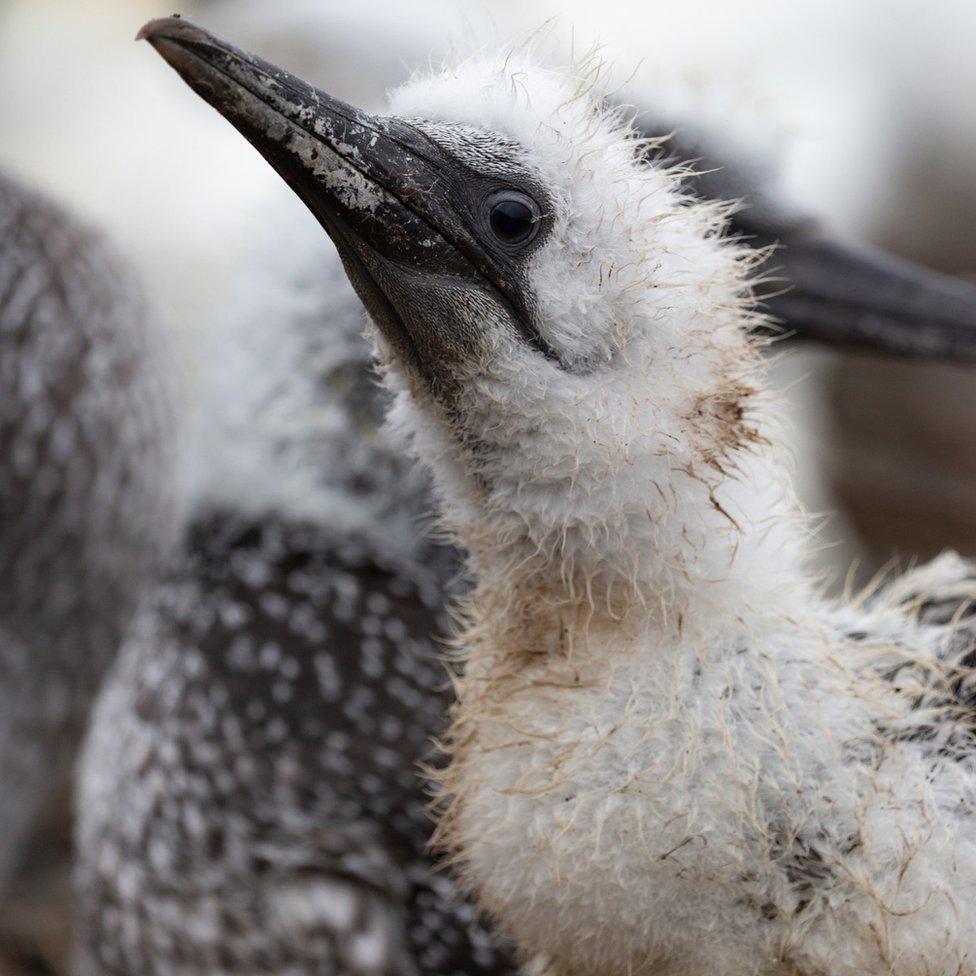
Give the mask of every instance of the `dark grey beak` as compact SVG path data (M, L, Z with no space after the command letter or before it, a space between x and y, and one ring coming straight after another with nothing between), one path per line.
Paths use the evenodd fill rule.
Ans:
M770 313L798 336L826 343L909 357L976 363L976 286L931 271L878 250L846 246L821 233L809 232L781 239L782 248L772 259L784 281L784 290L765 302Z
M406 362L424 374L469 354L478 337L437 330L432 324L432 284L448 282L492 292L493 299L505 308L516 328L531 332L531 319L507 270L478 240L477 219L447 189L471 180L471 174L416 128L396 118L377 117L332 97L286 71L245 52L184 20L168 18L151 21L139 32L192 88L240 131L300 197L336 243L350 279L382 333ZM411 299L392 303L388 296L408 293Z
M728 158L703 136L695 136L679 121L661 120L646 112L634 121L648 137L668 137L660 156L691 165L698 173L689 184L694 193L711 200L742 200L742 206L732 218L730 230L754 246L777 248L769 262L770 295L763 306L788 333L822 343L908 357L976 363L976 285L945 276L872 248L849 246L831 237L806 215L788 211L763 190L763 177L740 160Z

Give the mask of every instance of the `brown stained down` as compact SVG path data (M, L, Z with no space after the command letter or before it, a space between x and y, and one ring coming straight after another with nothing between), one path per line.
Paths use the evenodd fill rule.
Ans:
M752 399L758 392L755 387L739 380L733 380L714 393L704 394L697 398L692 409L685 418L698 432L701 439L699 453L703 461L710 467L720 472L726 472L725 463L731 454L764 442L755 425L747 416Z

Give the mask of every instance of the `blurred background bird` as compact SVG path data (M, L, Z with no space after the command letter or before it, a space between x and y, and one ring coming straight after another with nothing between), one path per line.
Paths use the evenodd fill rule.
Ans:
M21 916L14 875L21 868L24 885L51 880L43 871L57 860L42 842L30 847L45 819L57 822L58 801L85 730L92 699L115 654L140 599L176 542L179 502L174 476L179 428L175 366L133 271L101 235L67 215L61 208L0 173L0 503L0 569L3 577L0 616L0 902L3 906L0 934L13 934Z
M973 70L965 55L976 19L965 3L941 2L922 24L906 4L805 5L787 10L763 1L733 10L706 0L682 8L617 1L593 9L584 3L484 4L357 5L302 2L287 7L250 0L215 0L182 5L182 11L355 102L374 106L385 89L455 45L530 29L556 13L563 47L583 49L602 38L606 58L616 62L620 100L655 105L657 117L681 132L705 128L726 156L751 160L762 184L843 239L873 242L956 275L976 266L968 229L976 124L955 92L964 90ZM165 12L143 1L70 6L43 0L8 0L0 9L0 163L107 229L146 282L150 299L176 347L199 442L217 388L209 363L224 340L228 298L238 290L253 242L267 237L273 221L301 242L303 226L319 239L313 220L295 205L283 218L276 179L232 131L178 88L130 38L144 18ZM777 367L795 413L801 490L808 508L837 512L824 538L848 536L856 544L825 548L821 562L841 585L852 559L860 559L863 579L896 553L904 560L930 555L949 543L970 552L976 539L976 511L972 506L974 396L966 369L937 363L891 362L864 355L805 350L783 358ZM254 541L195 523L192 573L216 573L224 548ZM193 464L176 491L193 506L212 491ZM53 926L59 938L41 937L56 964L67 923L59 907Z

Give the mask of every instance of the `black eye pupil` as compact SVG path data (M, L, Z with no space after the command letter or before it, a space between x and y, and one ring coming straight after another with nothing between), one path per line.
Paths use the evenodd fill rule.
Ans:
M492 207L490 213L490 226L499 239L507 243L517 243L527 239L533 232L535 225L535 220L533 212L526 204L518 200L511 199L498 201Z

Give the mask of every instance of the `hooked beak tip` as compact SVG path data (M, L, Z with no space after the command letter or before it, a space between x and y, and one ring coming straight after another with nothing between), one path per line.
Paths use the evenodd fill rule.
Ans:
M174 15L169 17L156 18L149 21L141 27L135 36L135 40L145 40L154 45L159 41L178 41L200 36L202 31L194 25L181 19L180 15Z

